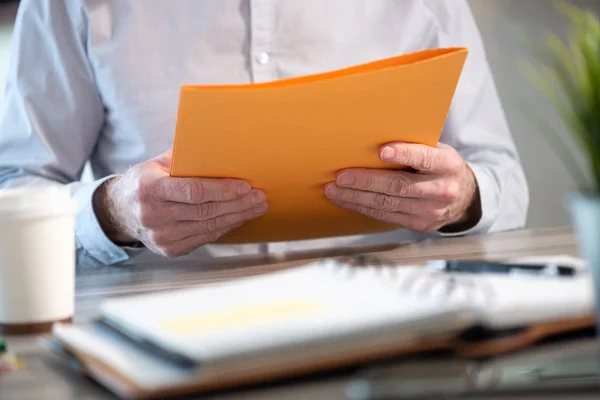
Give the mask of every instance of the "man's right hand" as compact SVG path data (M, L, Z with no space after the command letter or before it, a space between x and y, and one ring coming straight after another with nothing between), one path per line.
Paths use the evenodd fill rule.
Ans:
M248 221L264 214L268 208L263 191L252 189L247 182L233 179L185 178L174 178L169 176L171 153L168 152L152 160L134 166L123 175L105 182L96 192L93 203L95 212L105 233L115 243L124 245L138 241L155 253L169 257L175 257L185 255L204 245L215 241L223 235L239 227Z

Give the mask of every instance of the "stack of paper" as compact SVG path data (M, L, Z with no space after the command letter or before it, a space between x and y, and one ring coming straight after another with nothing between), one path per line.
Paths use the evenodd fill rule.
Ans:
M406 266L377 268L357 267L328 260L284 271L168 293L107 300L101 308L99 323L86 326L56 325L54 332L59 346L82 363L91 375L122 396L140 398L163 398L176 393L186 393L258 382L359 363L374 359L431 350L452 350L471 357L502 354L529 346L549 336L594 327L594 299L590 275L584 270L573 277L508 276L501 274L448 273L420 266Z

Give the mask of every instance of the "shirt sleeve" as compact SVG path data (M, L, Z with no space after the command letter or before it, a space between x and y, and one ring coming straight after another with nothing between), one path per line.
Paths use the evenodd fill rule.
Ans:
M74 198L80 204L76 219L76 255L78 267L114 264L128 259L132 253L139 250L121 248L110 241L101 228L92 207L92 197L95 190L107 178L89 183L80 182L83 168L98 140L104 121L104 107L96 87L93 73L86 56L86 22L84 12L78 1L66 0L23 0L20 5L15 24L2 114L0 121L0 188L8 188L47 185L68 185Z
M525 225L529 201L529 191L524 171L505 116L488 62L479 30L466 0L450 0L446 1L426 0L431 11L436 15L440 27L436 45L440 47L467 47L469 52L440 141L455 148L463 157L473 171L479 188L483 215L478 224L467 231L449 234L437 233L443 236L494 232L521 229Z

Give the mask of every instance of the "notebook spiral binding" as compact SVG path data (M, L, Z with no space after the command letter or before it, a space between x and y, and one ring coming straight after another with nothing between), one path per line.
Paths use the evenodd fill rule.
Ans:
M479 303L485 306L492 306L496 297L494 289L485 279L467 274L445 272L424 267L420 268L407 268L375 255L365 254L348 254L343 256L325 257L318 263L349 279L353 279L368 274L380 277L381 281L395 290L404 294L412 294L422 296L442 296L450 301L454 300L472 304Z

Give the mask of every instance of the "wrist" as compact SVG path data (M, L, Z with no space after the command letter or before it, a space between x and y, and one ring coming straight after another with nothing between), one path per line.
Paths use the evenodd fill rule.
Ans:
M123 219L119 217L118 204L116 200L117 185L121 177L117 176L102 183L95 191L92 199L93 209L100 226L107 237L114 243L118 245L126 245L137 242L134 238L127 234L119 222Z

